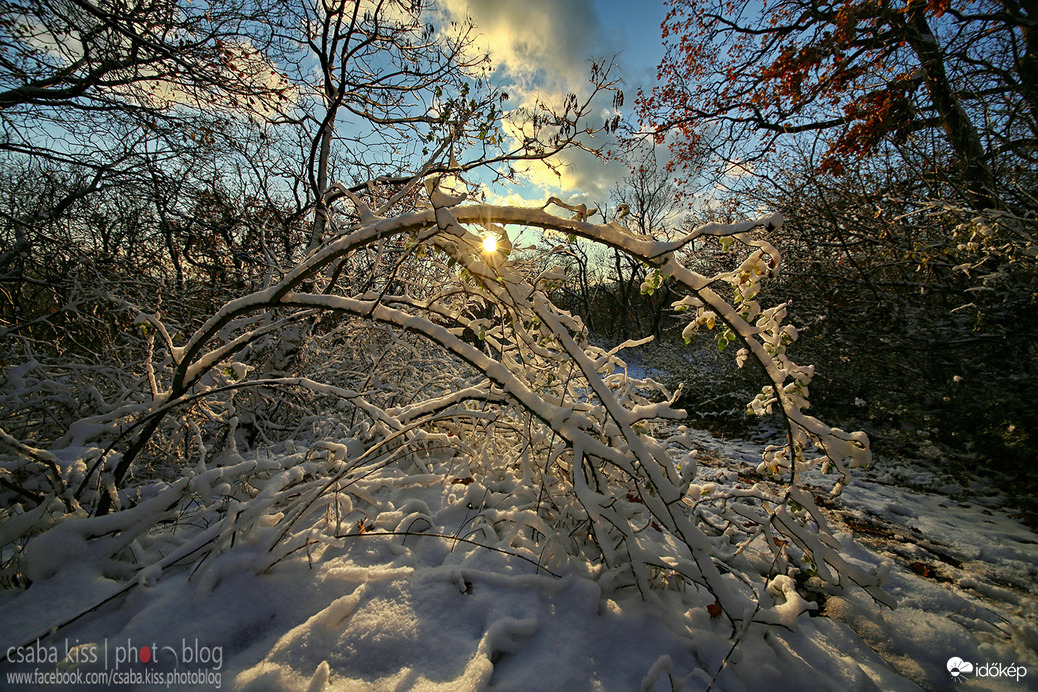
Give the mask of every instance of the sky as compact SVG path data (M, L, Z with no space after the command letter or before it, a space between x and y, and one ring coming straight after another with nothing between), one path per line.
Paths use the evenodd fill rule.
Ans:
M651 85L663 52L660 27L666 12L662 0L642 3L619 0L446 0L442 4L456 19L471 16L490 49L500 79L508 82L510 93L518 93L529 102L536 96L559 99L567 93L587 93L589 60L616 58L626 102L621 114L633 123L633 106L637 90ZM626 167L618 162L607 163L585 152L575 151L562 155L561 177L538 163L523 174L520 186L509 188L498 187L489 191L488 201L495 203L542 204L550 196L591 205L608 202L610 189L626 175ZM604 121L609 98L604 99L602 115L590 122Z
M621 112L626 122L637 125L633 112L637 89L652 86L663 51L660 26L666 11L663 0L636 2L629 0L439 0L439 7L460 23L471 16L484 40L483 48L490 49L497 77L517 105L533 104L537 98L560 105L567 94L573 92L582 100L590 91L588 76L591 60L614 61L614 74L621 79L625 103ZM611 190L627 173L626 166L616 161L607 162L584 151L572 150L559 155L558 175L542 164L532 163L515 186L488 189L488 202L541 206L552 195L573 203L586 203L591 207L608 202ZM601 108L594 111L587 123L598 128L612 115L610 92L600 96ZM171 101L189 101L182 94L162 94ZM601 132L591 144L599 144L611 137Z

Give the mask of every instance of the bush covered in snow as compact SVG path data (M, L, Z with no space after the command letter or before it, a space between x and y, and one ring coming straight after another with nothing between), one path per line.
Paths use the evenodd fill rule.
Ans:
M3 566L6 583L23 585L47 579L85 553L98 571L127 584L154 583L169 569L187 569L213 584L232 571L267 572L289 555L367 533L416 534L445 532L419 503L389 521L371 521L358 509L375 501L364 494L362 480L396 467L428 473L428 483L458 486L464 502L481 511L453 536L469 545L505 550L548 573L590 569L605 590L633 588L649 599L661 588L685 588L739 633L752 621L790 626L810 604L797 594L796 584L861 587L886 604L880 576L849 563L801 476L813 467L836 475L835 493L850 479L850 469L870 460L867 437L829 427L805 412L813 369L792 363L785 348L798 337L783 305L763 306L755 300L762 281L780 271L780 254L760 233L783 223L778 215L738 224L707 224L666 243L636 234L618 223L590 224L580 208L571 219L545 210L468 204L431 179L424 209L392 217L340 186L329 196L348 212L332 215L324 243L282 278L225 304L189 334L160 314L136 311L125 300L112 313L133 324L116 356L131 359L123 368L97 363L92 373L112 373L113 383L86 416L49 424L64 431L44 445L3 433ZM629 376L620 352L634 341L609 351L593 346L580 319L552 304L544 290L563 277L512 247L505 226L579 236L621 251L653 266L648 283L670 278L685 296L674 305L688 315L686 334L713 329L739 363L759 369L768 384L745 406L754 414L777 413L784 422L784 442L768 447L756 470L771 482L738 485L723 491L697 480L697 448L674 401L681 395L652 379ZM3 406L12 419L71 385L33 360L6 366ZM737 265L712 277L698 274L680 261L683 248L698 237L746 248ZM502 492L524 496L523 511L498 511L489 499ZM712 286L730 285L737 299L729 303ZM254 547L221 559L236 542Z

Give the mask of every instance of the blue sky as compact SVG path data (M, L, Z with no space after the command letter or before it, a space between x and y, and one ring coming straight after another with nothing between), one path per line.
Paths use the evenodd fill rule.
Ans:
M659 27L667 11L661 0L643 3L620 0L441 0L447 11L457 18L471 15L492 53L499 77L507 82L510 94L518 92L525 97L559 98L569 92L586 92L588 60L616 57L625 91L624 117L633 120L633 104L638 88L650 86L663 53ZM493 189L490 201L541 204L550 196L592 204L607 202L610 188L626 174L625 166L615 163L608 164L585 153L577 151L563 156L562 177L557 177L541 165L535 165L524 175L520 187Z
M620 57L626 77L638 82L646 82L655 78L656 69L663 55L661 39L661 25L666 13L666 7L658 0L639 2L635 0L594 0L593 4L607 37L611 37L623 52Z

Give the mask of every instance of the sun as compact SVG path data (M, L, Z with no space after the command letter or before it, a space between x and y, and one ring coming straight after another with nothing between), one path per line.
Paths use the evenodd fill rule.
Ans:
M498 241L496 235L489 234L483 238L483 247L485 252L490 253L494 253L497 249L497 245Z

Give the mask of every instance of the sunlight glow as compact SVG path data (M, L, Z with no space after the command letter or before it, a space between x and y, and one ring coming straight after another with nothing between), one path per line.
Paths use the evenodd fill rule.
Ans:
M496 252L497 248L497 237L494 235L488 235L483 238L483 245L484 251L488 253L492 253Z

